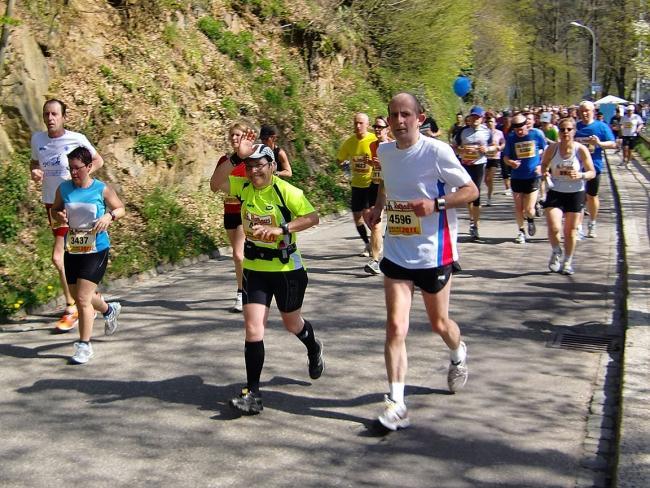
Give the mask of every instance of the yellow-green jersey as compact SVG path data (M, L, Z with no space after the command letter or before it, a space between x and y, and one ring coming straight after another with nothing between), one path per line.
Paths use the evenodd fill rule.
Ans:
M278 227L296 217L307 215L316 211L300 189L273 175L272 183L263 189L256 189L247 178L229 175L230 194L242 200L241 215L243 228L246 238L243 268L255 271L268 271L275 272L290 271L304 267L300 253L296 247L296 233L291 233L266 240L253 236L253 227L257 224Z
M372 154L370 148L370 144L377 139L374 134L368 133L361 139L358 139L356 135L349 137L343 144L339 150L337 157L339 161L349 160L352 175L351 182L351 187L362 188L366 188L370 186L372 178L373 167L372 162Z

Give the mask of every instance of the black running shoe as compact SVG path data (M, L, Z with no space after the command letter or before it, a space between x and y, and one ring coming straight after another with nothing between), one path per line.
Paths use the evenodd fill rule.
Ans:
M247 415L252 415L259 414L263 409L262 400L258 393L251 392L247 388L243 388L239 396L232 399L230 403L234 408Z
M316 343L318 344L319 348L318 352L314 354L308 354L308 363L309 375L311 379L318 379L322 374L324 369L323 352L323 345L320 340L316 339Z

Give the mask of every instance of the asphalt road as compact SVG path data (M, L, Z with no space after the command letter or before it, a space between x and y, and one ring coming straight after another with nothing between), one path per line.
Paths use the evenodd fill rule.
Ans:
M262 388L265 410L259 417L238 417L227 404L244 382L242 315L228 313L235 289L231 262L225 258L194 264L106 294L124 305L117 335L104 338L102 321L96 320L95 357L84 367L66 364L77 332L56 336L49 332L53 316L31 316L22 324L24 332L0 333L0 485L4 487L102 486L283 487L574 487L585 474L585 461L599 443L588 425L613 354L550 346L557 333L618 337L621 331L614 314L617 280L615 215L610 191L604 183L598 238L579 242L575 262L576 274L569 278L546 270L550 251L543 219L538 219L538 233L526 246L513 243L516 232L510 198L498 193L491 208L484 207L480 242L468 242L466 214L461 212L461 273L453 278L451 314L460 325L468 346L470 375L466 389L452 396L446 386L448 354L442 341L431 333L417 292L411 316L407 397L412 426L391 434L375 425L387 387L383 359L384 319L382 278L364 274L365 259L357 256L362 247L349 215L336 217L299 236L310 280L303 311L325 344L326 373L317 381L309 380L304 346L282 328L275 308L270 314Z

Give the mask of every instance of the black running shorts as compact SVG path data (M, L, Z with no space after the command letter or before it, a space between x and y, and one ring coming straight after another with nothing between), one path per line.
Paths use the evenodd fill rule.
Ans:
M225 229L230 230L236 229L237 227L242 225L241 213L224 213L224 225Z
M629 147L631 150L634 149L638 141L638 136L623 136L622 139L622 147Z
M585 197L585 192L583 191L567 193L559 192L550 189L547 193L543 206L545 208L558 208L565 212L571 212L578 213L582 211L584 207Z
M471 165L463 166L471 178L474 183L477 187L479 191L478 196L471 204L475 207L481 206L480 205L481 186L484 178L485 168L485 164L480 164L476 165Z
M413 269L405 268L383 257L380 263L380 269L385 277L397 280L404 280L413 282L414 286L419 288L426 293L435 294L442 290L446 285L452 274L460 271L460 266L457 262L444 266L431 268Z
M67 252L64 253L64 266L66 277L66 283L75 285L80 278L98 284L104 276L107 267L109 254L109 248L99 252L87 254L71 254Z
M275 297L276 305L281 312L289 313L301 308L308 282L308 277L304 267L297 270L278 272L268 272L243 269L243 305L250 303L257 303L270 307L272 298Z
M373 196L373 191L370 189L373 187L373 183L368 187L364 188L352 187L351 200L351 208L352 212L361 212L366 209L374 205L376 199L377 191L375 188L374 193L374 199ZM371 203L371 199L373 200Z
M594 197L598 195L601 175L599 172L593 179L586 181L585 186L585 190L587 195Z
M520 193L529 194L539 190L540 180L539 176L538 178L522 179L511 179L511 188L514 193Z

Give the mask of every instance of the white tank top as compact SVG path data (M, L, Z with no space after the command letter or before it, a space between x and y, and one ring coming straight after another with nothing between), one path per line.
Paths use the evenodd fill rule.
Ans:
M550 169L553 186L553 190L562 193L573 193L583 191L585 187L584 180L580 179L571 179L567 175L571 170L580 171L581 167L581 163L577 155L578 149L578 145L574 143L573 153L567 158L562 157L560 150L560 144L555 144L555 152L551 160Z

